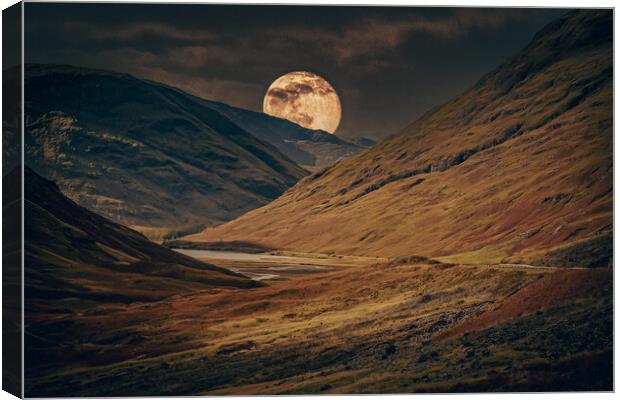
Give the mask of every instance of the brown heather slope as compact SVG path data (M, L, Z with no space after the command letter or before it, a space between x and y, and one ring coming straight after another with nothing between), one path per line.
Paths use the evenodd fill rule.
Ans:
M466 320L462 323L437 335L437 339L443 339L457 337L467 333L483 331L488 328L517 318L525 314L531 314L539 310L561 306L566 303L568 299L578 299L587 297L600 291L611 291L612 278L610 269L584 270L568 269L545 275L522 289L511 295L497 307L489 310Z
M608 265L611 255L612 207L612 13L609 9L573 12L542 29L524 50L489 74L462 95L431 111L400 133L387 139L364 152L307 177L270 204L223 225L185 238L197 242L244 240L268 247L313 252L384 256L405 256L416 254L468 262L522 262L552 265Z
M337 393L391 393L440 392L613 390L613 307L612 270L607 268L571 271L542 267L535 268L413 263L398 265L386 264L364 265L294 278L251 290L220 290L196 291L154 302L116 307L102 305L79 314L59 313L53 324L56 329L45 338L65 342L62 354L45 349L37 355L38 369L27 375L26 393L28 397L187 395L247 395ZM496 323L460 332L461 327L498 311L502 312ZM566 291L560 286L581 279L589 290L581 290L571 283ZM555 286L552 302L540 292ZM531 294L535 298L529 303L520 302Z

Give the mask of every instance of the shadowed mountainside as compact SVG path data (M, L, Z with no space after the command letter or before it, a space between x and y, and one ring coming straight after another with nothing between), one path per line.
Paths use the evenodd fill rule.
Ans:
M300 148L307 146L338 146L355 151L362 149L326 133L310 131L284 120L203 100L162 84L138 79L126 74L57 65L27 65L25 79L26 101L26 160L34 170L58 183L63 193L80 204L120 223L137 228L152 237L165 237L169 231L189 232L226 221L273 200L307 173L268 142L295 158L295 151L305 154ZM318 158L307 154L304 160L311 164ZM19 78L8 80L7 86L19 84ZM300 147L289 141L289 137L300 142Z
M204 263L165 248L150 241L140 233L112 222L76 204L61 194L56 185L25 168L25 257L26 297L30 305L40 305L43 309L54 308L60 299L79 299L83 302L90 300L96 301L125 302L153 300L192 290L214 287L255 287L260 285L248 278L225 269ZM18 180L19 169L4 179ZM39 310L37 306L29 310L35 314Z
M103 314L135 304L149 304L172 297L193 292L257 288L263 285L244 276L219 267L202 262L167 249L150 241L140 233L112 222L83 208L61 194L57 186L26 167L25 174L24 226L25 242L24 294L25 298L25 366L27 375L34 373L40 368L58 362L79 362L84 359L101 360L114 359L115 349L106 354L94 349L80 346L80 357L71 348L77 342L86 340L83 332L66 319L67 315L77 316L96 309ZM16 169L4 178L4 182L18 182L22 170ZM98 329L114 335L107 329Z
M275 201L226 224L183 238L194 242L244 241L267 247L301 251L384 256L405 256L416 254L463 262L519 262L550 265L608 265L611 259L612 239L612 74L612 10L589 10L573 12L543 28L525 49L484 77L473 87L457 98L430 111L402 132L381 142L370 149L305 178Z

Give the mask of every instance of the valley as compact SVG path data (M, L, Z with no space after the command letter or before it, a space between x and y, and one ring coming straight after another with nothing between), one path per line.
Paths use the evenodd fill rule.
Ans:
M612 293L610 269L559 269L546 267L448 264L421 258L406 260L356 260L345 256L264 254L251 261L210 253L208 261L229 268L266 273L285 262L287 266L321 265L323 270L280 270L277 279L266 279L268 286L252 289L222 288L190 292L154 302L99 306L78 314L59 313L54 320L74 327L74 336L63 339L63 347L77 354L98 354L90 358L76 356L75 361L30 375L28 394L53 397L70 389L77 395L169 395L348 393L371 393L569 390L611 390L612 337Z
M84 209L62 195L57 186L27 169L26 268L26 396L53 397L69 393L79 396L353 393L388 393L571 390L611 390L613 333L612 268L554 267L527 264L457 263L418 256L398 257L376 257L261 249L247 242L204 243L199 247L171 250L148 241L144 236Z

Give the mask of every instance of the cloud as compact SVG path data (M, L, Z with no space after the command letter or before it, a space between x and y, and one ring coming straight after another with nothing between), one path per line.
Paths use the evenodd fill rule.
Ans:
M258 105L262 104L262 97L264 88L261 85L240 80L234 80L215 78L208 78L197 75L189 75L182 72L175 72L171 70L155 66L145 66L139 67L128 65L125 70L138 77L164 83L181 89L196 96L206 99L215 100L239 107L249 109L256 109Z
M528 17L529 15L518 10L502 9L459 9L446 16L433 18L417 16L412 16L400 19L372 18L365 18L357 22L344 27L341 31L326 31L321 29L304 27L298 28L293 28L287 32L287 39L300 44L322 46L340 64L344 64L354 61L360 57L377 56L395 49L402 44L414 33L425 33L446 40L456 40L466 35L473 29L496 29L509 21ZM277 39L267 43L278 44ZM273 36L275 32L267 32L268 36ZM387 66L388 62L384 62L382 66Z
M100 40L109 40L128 41L142 38L148 36L152 36L175 40L190 42L195 42L210 41L216 39L218 35L202 29L185 29L161 23L137 22L123 25L119 27L114 27L93 29L86 24L77 22L71 23L73 29L78 29L84 32L89 38Z
M171 86L177 87L189 93L202 98L220 101L243 108L256 109L258 104L262 104L262 97L265 89L261 84L243 79L229 79L221 77L216 74L203 74L198 71L191 73L179 68L181 60L173 60L168 57L169 53L161 54L129 47L124 47L85 54L81 53L83 65L96 67L104 65L104 68L128 73L140 78L164 83Z
M396 49L416 33L424 33L445 40L456 40L466 35L473 29L496 29L510 20L528 18L532 15L517 9L486 9L472 8L446 11L444 15L431 17L413 13L396 19L376 16L353 19L338 25L325 26L313 24L283 24L277 27L249 26L238 31L211 31L207 29L150 22L135 22L93 27L83 22L70 22L63 27L75 35L77 31L86 38L93 40L117 41L126 46L147 38L157 38L170 44L175 41L184 43L167 48L167 57L190 68L197 68L215 64L259 63L267 59L271 63L281 61L295 52L294 57L327 56L340 65L356 63L362 58L382 56ZM390 66L388 61L379 62L375 60L371 66L365 66L369 73L378 68ZM299 54L299 48L309 49L307 55Z
M288 58L287 54L276 52L262 51L254 46L241 45L241 47L233 46L222 43L215 43L204 45L171 46L162 50L162 60L166 60L166 63L185 69L194 69L218 67L222 69L226 67L234 66L237 68L242 65L248 69L253 69L260 65L265 64L267 60L270 65L278 65L286 62Z
M105 24L91 23L87 20L66 20L61 23L52 19L41 20L29 25L29 37L50 37L50 41L63 44L74 52L67 59L79 64L125 71L141 77L170 84L202 97L223 101L237 106L255 109L261 104L266 85L280 74L293 70L318 67L316 72L329 71L340 84L338 91L347 95L348 99L362 97L359 93L354 94L348 81L361 82L369 77L387 74L406 74L415 66L409 52L400 51L403 46L427 35L447 41L456 41L477 29L491 30L499 28L509 21L532 17L532 13L525 10L505 9L435 9L428 11L406 8L389 18L382 10L349 15L332 22L279 19L277 23L249 23L231 27L213 24L204 26L175 23L171 18L166 22L135 21L131 18L115 20ZM52 55L52 59L61 59L61 48L47 48L42 51Z

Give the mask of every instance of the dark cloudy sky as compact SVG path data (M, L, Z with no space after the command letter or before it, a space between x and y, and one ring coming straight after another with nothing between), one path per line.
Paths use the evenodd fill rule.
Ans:
M382 137L400 130L429 109L464 91L486 73L527 44L535 32L551 20L564 14L568 10L540 9L513 9L365 7L255 6L132 4L63 4L25 3L26 30L25 35L26 63L58 63L114 70L174 85L202 97L261 112L264 93L273 80L289 71L306 70L323 76L337 89L343 105L343 118L337 133L347 136Z

